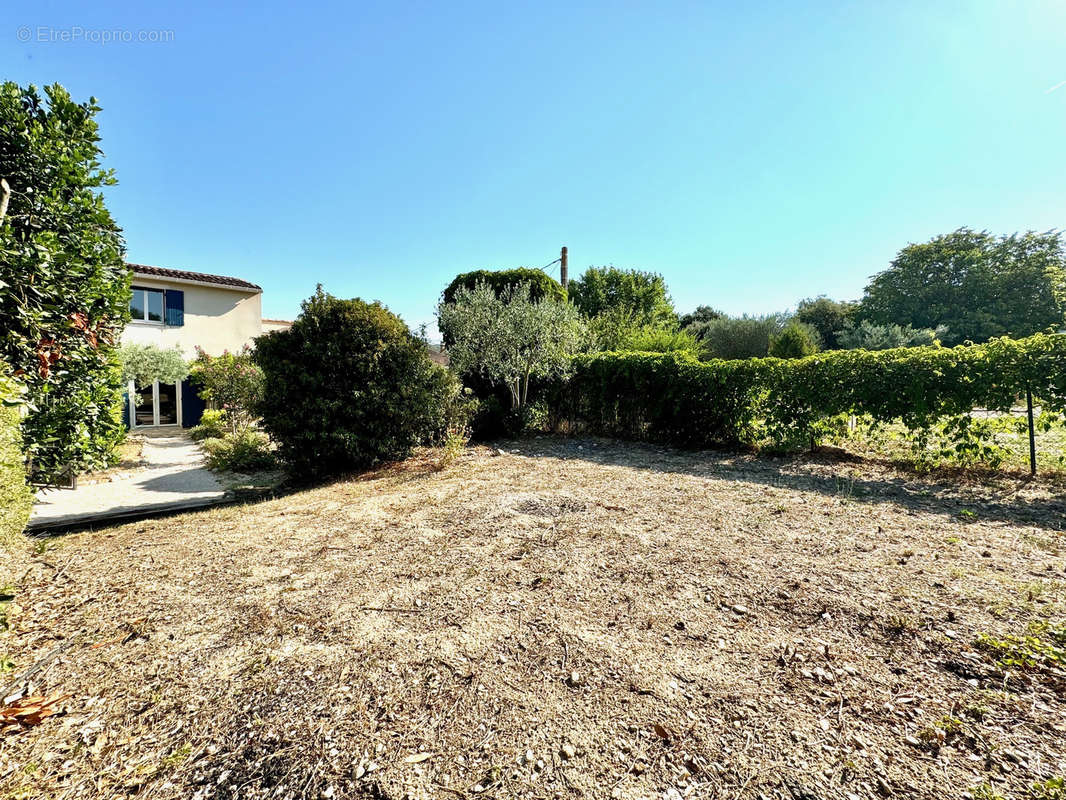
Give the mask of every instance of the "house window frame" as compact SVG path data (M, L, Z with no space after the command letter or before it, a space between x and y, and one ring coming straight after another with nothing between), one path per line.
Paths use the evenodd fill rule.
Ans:
M159 287L141 286L131 286L131 292L142 292L142 296L143 316L139 318L132 317L132 308L133 298L131 295L131 323L145 325L162 326L166 326L166 306L165 289ZM148 318L150 312L148 300L148 292L156 292L160 295L161 303L161 318L158 320L153 320Z

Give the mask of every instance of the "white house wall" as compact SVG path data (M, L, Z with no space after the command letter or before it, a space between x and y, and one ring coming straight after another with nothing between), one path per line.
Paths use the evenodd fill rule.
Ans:
M175 327L141 321L131 321L126 327L122 336L123 343L153 344L165 348L177 346L188 360L194 357L197 345L211 355L220 355L224 350L237 351L263 333L261 313L261 293L218 287L218 288L156 278L139 277L135 275L132 284L137 287L177 290L184 292L184 325Z

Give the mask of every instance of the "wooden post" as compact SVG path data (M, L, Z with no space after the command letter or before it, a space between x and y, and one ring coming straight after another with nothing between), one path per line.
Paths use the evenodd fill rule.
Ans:
M565 290L568 286L568 250L566 246L563 246L561 250L560 265L560 283Z
M7 212L7 210L11 194L11 189L6 179L0 179L0 224L2 224Z
M1037 472L1034 419L1032 392L1030 388L1027 384L1026 394L1029 440L1030 462L1030 472L1033 477Z

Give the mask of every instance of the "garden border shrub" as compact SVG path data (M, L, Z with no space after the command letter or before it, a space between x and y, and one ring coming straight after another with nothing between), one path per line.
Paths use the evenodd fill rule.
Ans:
M567 422L571 429L624 438L664 442L686 447L721 445L765 445L792 448L817 436L831 420L845 414L865 415L877 422L900 421L910 432L926 433L946 418L956 421L951 433L961 441L969 435L970 412L977 407L1006 412L1030 389L1047 410L1061 412L1066 406L1066 335L1041 334L1019 340L998 338L980 346L902 348L879 351L831 351L800 359L761 358L699 362L691 354L606 353L574 356L570 379L558 382L546 392L555 418Z

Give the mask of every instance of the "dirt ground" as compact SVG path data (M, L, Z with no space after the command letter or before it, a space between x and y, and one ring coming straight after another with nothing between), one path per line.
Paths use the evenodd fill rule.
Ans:
M1060 487L1006 480L997 485L963 485L827 456L777 459L722 453L693 453L602 441L546 438L471 449L441 472L433 472L431 452L366 476L269 500L79 533L48 541L8 571L18 577L0 643L5 696L67 694L59 713L23 730L11 724L0 737L0 798L556 798L777 798L1032 797L1032 785L1066 776L1066 674L1054 666L1009 670L973 643L982 632L1002 637L1066 618L1066 503Z

